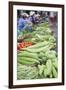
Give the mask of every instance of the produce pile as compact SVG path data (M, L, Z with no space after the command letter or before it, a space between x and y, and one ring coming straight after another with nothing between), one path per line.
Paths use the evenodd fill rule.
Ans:
M21 80L22 79L34 79L49 78L57 78L58 74L58 58L56 50L55 52L56 44L56 40L54 36L52 31L50 29L48 25L48 23L42 23L38 25L34 27L33 26L34 30L31 32L28 31L28 30L21 33L21 34L18 38L22 39L21 38L21 36L23 41L20 43L18 43L17 47L18 51L17 56L17 79ZM23 38L27 33L29 37L25 38Z

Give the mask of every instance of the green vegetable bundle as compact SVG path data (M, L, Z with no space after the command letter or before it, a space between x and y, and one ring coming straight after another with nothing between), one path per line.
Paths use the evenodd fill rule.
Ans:
M18 71L17 75L17 79L21 80L22 79L35 79L33 78L37 79L38 77L38 69L35 67L28 66L24 65L18 64L17 73Z

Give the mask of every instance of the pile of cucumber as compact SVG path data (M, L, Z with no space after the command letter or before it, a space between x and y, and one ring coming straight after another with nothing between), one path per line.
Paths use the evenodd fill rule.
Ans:
M56 44L56 40L54 36L52 34L50 30L49 28L48 30L48 26L46 23L46 28L45 26L43 31L43 23L42 25L37 27L36 29L37 30L32 33L33 37L32 39L35 43L31 46L24 48L23 48L18 52L17 57L17 63L18 61L17 70L17 79L21 80L22 79L34 79L49 78L57 78L58 76L58 56L56 51L55 50ZM37 42L36 40L35 42L35 38L38 38ZM41 30L42 28L42 32Z

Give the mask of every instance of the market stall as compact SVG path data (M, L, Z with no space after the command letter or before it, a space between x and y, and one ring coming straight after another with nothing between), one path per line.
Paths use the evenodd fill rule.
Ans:
M53 32L52 31L49 26L49 23L47 22L43 22L45 23L36 24L38 25L33 25L32 30L32 32L28 31L30 30L25 30L21 32L17 39L17 51L18 49L17 60L18 64L17 67L18 65L17 70L17 75L18 73L17 78L20 79L37 79L41 78L39 79L44 78L56 78L58 73L58 61L56 47L57 46L56 43L57 40L56 39Z

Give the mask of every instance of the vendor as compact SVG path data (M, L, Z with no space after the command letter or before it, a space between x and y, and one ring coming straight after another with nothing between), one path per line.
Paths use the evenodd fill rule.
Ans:
M55 21L54 17L54 15L55 17L54 12L50 12L49 19L50 26L53 26Z
M25 23L26 21L25 29L28 30L32 32L32 23L29 18L29 15L27 13L26 16Z
M26 13L22 13L21 16L18 21L17 30L17 34L19 35L21 31L26 30L32 31L32 23L29 19L29 15Z
M34 25L35 23L35 12L31 11L30 10L30 15L29 19Z
M26 17L26 13L22 13L20 18L19 19L17 27L17 29L21 31L22 29L23 31L26 23L25 21Z
M36 24L40 23L40 16L41 15L37 14L35 16L35 22Z

